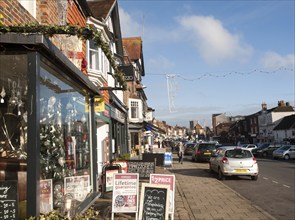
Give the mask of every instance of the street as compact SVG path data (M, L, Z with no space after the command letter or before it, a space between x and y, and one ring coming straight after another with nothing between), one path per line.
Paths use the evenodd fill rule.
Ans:
M258 158L259 170L259 177L257 181L253 181L248 177L227 177L227 179L221 182L226 185L268 213L272 216L277 219L291 220L295 219L295 170L295 160L286 161L282 160L264 159ZM198 170L203 169L203 175L210 175L207 163L199 163L191 162L191 157L186 155L185 163L191 163L190 166L194 166ZM212 177L218 178L217 175L211 173ZM188 170L185 173L189 175Z
M246 177L242 178L236 177L231 177L222 182L264 210L276 218L285 220L290 219L295 219L295 160L289 161L266 159L258 159L258 163L260 172L259 176L258 181L252 181Z

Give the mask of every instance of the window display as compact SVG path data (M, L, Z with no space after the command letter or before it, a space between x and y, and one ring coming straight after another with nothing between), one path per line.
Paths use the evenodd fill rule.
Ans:
M90 171L89 127L88 111L85 111L86 100L88 96L79 88L65 78L61 78L59 74L44 64L43 63L40 74L40 147L41 179L53 179L53 204L54 208L62 208L64 202L63 200L64 196L75 199L75 196L67 195L62 194L67 192L65 189L65 180L74 176L78 177L86 175L89 179ZM89 193L92 187L87 187ZM76 203L80 201L73 201Z

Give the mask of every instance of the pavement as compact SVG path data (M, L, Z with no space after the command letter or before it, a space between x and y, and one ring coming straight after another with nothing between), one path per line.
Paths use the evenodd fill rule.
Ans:
M175 206L173 219L178 220L225 220L230 219L235 220L239 219L264 220L270 220L275 218L227 186L221 181L218 180L214 175L209 172L208 163L194 163L185 159L183 164L178 163L178 159L176 154L173 154L173 161L171 167L156 167L156 173L167 174L174 174L176 179L175 194ZM111 219L112 193L104 194L103 198L99 198L93 205L93 208L100 211L100 219L106 220ZM135 215L128 213L115 213L115 220L122 220L135 219ZM149 180L140 180L140 185Z

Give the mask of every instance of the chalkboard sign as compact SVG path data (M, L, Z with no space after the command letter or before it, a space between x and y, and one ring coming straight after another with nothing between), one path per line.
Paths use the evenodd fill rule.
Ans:
M9 180L5 181L0 181L0 220L11 220L15 219L17 220L19 219L18 208L18 186L17 181Z
M155 163L153 162L135 161L128 161L128 173L138 173L140 179L145 178L149 179L150 174L155 173Z
M154 219L160 220L164 220L168 219L169 203L169 187L168 185L164 185L152 184L142 183L141 192L140 204L139 219L143 220Z

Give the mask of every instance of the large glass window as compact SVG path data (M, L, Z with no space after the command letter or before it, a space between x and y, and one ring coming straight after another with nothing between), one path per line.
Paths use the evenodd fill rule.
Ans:
M0 55L0 128L0 157L4 158L23 159L27 158L26 151L27 153L27 88L27 55Z
M59 73L42 63L40 74L40 143L41 187L40 191L42 192L42 187L51 186L53 191L53 204L49 204L47 195L40 195L40 213L48 213L52 208L63 208L65 200L76 204L83 201L91 189L90 177L91 173L90 166L89 123L89 115L86 107L88 102L87 95L82 89L71 83L70 79L62 78L63 73Z

